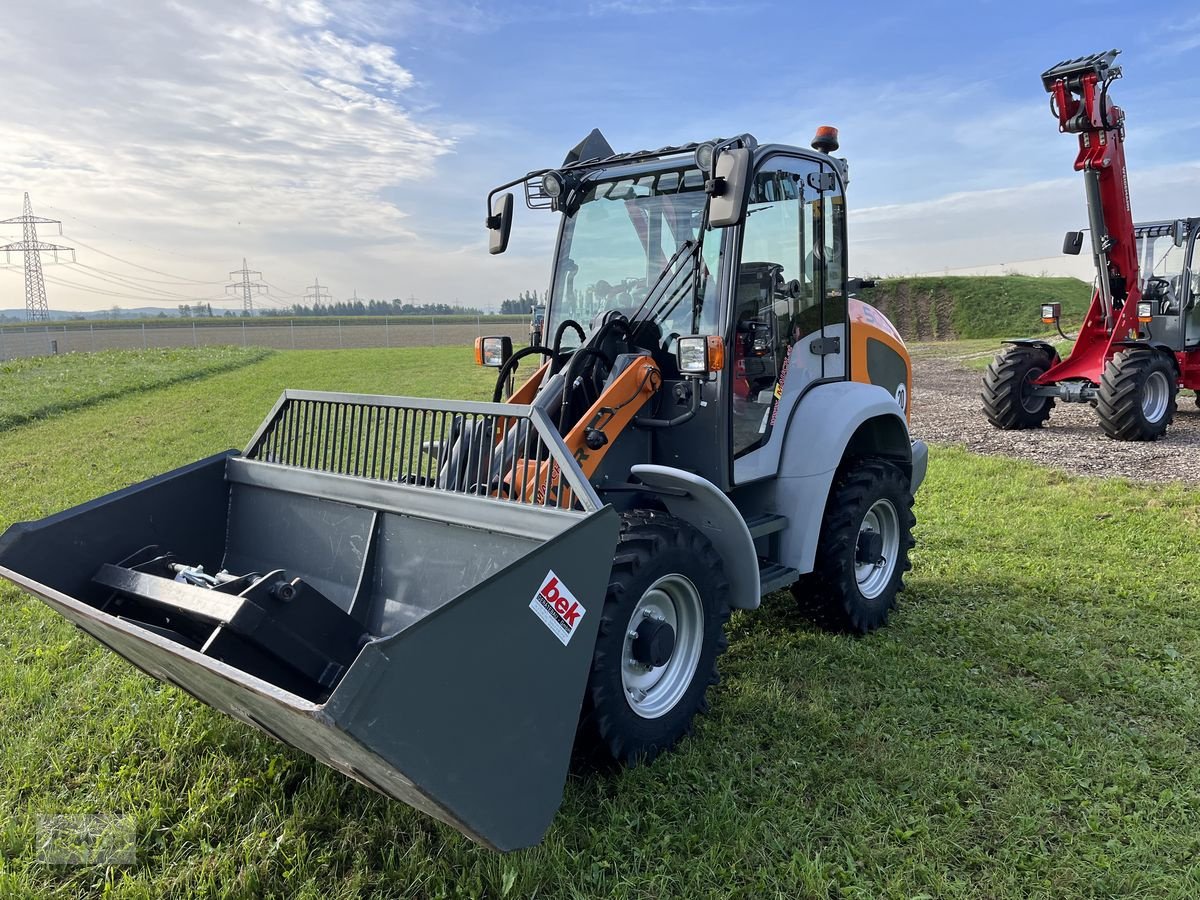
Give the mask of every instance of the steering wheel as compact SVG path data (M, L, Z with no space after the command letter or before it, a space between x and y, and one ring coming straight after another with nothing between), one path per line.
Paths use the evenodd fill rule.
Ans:
M517 367L520 360L536 353L554 360L558 355L555 350L539 345L531 345L516 352L499 368L496 385L494 389L492 401L497 403L502 402L504 388L510 375Z
M1163 296L1173 289L1173 280L1168 278L1159 276L1152 276L1147 279L1147 285L1156 287Z

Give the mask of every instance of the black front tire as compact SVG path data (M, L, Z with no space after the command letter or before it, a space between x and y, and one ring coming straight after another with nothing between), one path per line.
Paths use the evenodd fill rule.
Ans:
M886 461L869 459L850 462L840 471L828 499L813 570L793 585L792 591L801 608L828 629L866 634L885 625L903 587L904 574L911 569L909 553L914 545L912 530L916 523L909 479L898 467ZM889 539L891 560L883 578L877 578L863 559L866 522L882 520L881 512L890 518L889 527L894 529L894 537ZM869 513L877 517L868 521Z
M983 412L992 425L1003 430L1029 429L1041 427L1049 417L1055 400L1050 397L1035 397L1030 395L1033 380L1043 374L1058 361L1057 356L1044 349L1028 346L1011 346L995 357L985 372L981 396Z
M707 689L718 681L717 660L728 644L723 628L730 615L730 588L721 559L706 537L688 523L662 512L638 510L622 514L620 536L615 554L586 691L577 738L577 751L594 763L615 762L626 767L649 762L691 732L695 714L708 710ZM696 589L700 606L697 659L693 675L674 704L652 719L638 713L626 691L622 667L630 655L630 621L650 587L671 576L681 576ZM684 642L681 636L674 655L664 666L671 665Z
M1154 441L1164 434L1173 420L1177 405L1178 375L1173 358L1166 353L1148 348L1136 347L1117 353L1109 360L1101 377L1096 404L1096 409L1101 427L1111 439L1126 441Z

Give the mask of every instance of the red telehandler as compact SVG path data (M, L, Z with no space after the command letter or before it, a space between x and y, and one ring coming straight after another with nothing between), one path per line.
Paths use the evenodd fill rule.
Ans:
M1092 403L1105 433L1116 440L1155 440L1164 433L1174 417L1178 388L1200 388L1200 312L1196 308L1200 274L1190 263L1200 218L1134 224L1131 213L1124 147L1124 112L1109 99L1109 87L1122 73L1114 63L1118 49L1059 63L1041 76L1061 132L1078 135L1079 149L1074 168L1084 174L1092 250L1097 278L1092 302L1069 356L1063 361L1049 341L1034 339L1006 341L1011 346L997 355L985 374L982 394L983 410L991 424L1005 430L1040 427L1048 418L1055 401ZM1060 303L1042 305L1042 321L1059 329ZM1063 253L1079 254L1084 233L1067 232Z

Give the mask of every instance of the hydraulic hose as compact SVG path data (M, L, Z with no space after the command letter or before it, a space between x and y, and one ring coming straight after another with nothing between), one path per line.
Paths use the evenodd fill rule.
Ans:
M558 358L561 353L561 342L567 328L573 328L579 336L581 344L586 341L586 335L581 325L574 320L568 319L562 322L557 328L553 340L552 347L554 361L551 366L550 374L555 374L559 369Z

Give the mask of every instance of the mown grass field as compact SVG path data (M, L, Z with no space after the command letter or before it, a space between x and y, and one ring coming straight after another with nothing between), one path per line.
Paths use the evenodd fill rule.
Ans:
M796 614L787 594L774 595L761 611L735 614L712 711L678 751L641 770L572 777L558 820L541 847L502 857L141 675L9 585L0 594L0 896L111 897L856 897L1200 897L1200 589L1190 575L1199 565L1200 494L1189 488L1074 479L1024 464L938 447L918 501L918 549L901 612L887 629L864 640L821 633ZM469 351L280 352L242 369L114 399L0 432L0 526L51 512L224 448L243 444L284 386L479 397L491 390L489 375L471 367ZM36 863L37 814L96 813L129 816L136 825L138 861L127 868L53 867Z
M261 359L271 352L265 349L217 346L183 350L161 349L64 354L11 360L0 364L0 430L60 413L88 406L103 400L236 369Z

